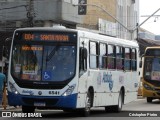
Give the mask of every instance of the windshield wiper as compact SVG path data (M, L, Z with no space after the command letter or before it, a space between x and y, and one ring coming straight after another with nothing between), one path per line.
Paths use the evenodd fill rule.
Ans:
M55 46L51 52L50 52L48 56L47 54L46 61L46 62L50 61L50 59L54 56L56 52L59 48L61 46Z

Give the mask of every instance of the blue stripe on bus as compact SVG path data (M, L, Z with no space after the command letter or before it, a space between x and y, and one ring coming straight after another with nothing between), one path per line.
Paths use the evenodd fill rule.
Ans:
M19 106L23 105L28 106L33 106L34 102L32 102L32 100L35 101L36 99L36 103L38 101L42 102L44 101L48 102L49 101L51 102L44 107L51 107L55 108L53 107L60 108L69 108L74 109L76 108L77 100L77 94L73 94L68 96L53 96L55 97L51 96L53 97L39 96L29 96L17 94L17 95L10 92L8 92L8 104L11 106ZM56 99L57 102L55 104L53 103ZM26 102L27 101L29 102Z

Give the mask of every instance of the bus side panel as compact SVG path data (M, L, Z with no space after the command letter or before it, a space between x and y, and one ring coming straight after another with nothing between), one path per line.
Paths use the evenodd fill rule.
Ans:
M99 71L101 70L90 70L87 84L88 87L93 86L94 92L93 106L101 106L114 105L117 103L114 103L114 97L117 97L113 95L114 93L109 86L113 87L112 86L112 83L109 83L107 80L109 79L105 77L107 77L107 72L103 70Z
M84 108L85 106L85 102L84 102L86 98L86 95L88 94L83 93L79 93L77 97L77 103L76 108Z
M125 82L126 80L125 84L126 83L125 87L126 85L125 90L126 88L125 93L125 97L124 102L125 104L130 102L136 99L137 99L137 95L138 83L138 74L135 70L135 72L134 71L130 72L127 74L126 75Z
M78 93L77 104L77 108L84 108L85 106L85 102L84 102L86 98L87 92L87 77L88 79L87 75L88 77L88 72L86 72L79 78L78 89Z

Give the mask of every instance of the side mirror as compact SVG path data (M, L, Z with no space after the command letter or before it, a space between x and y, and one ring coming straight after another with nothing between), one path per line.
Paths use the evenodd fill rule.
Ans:
M87 49L85 48L81 48L82 58L83 59L87 59Z
M146 56L143 54L142 53L141 60L142 58L142 57Z
M142 59L144 56L144 54L142 54L141 59L139 63L139 67L142 68Z
M142 68L142 59L139 63L139 67Z

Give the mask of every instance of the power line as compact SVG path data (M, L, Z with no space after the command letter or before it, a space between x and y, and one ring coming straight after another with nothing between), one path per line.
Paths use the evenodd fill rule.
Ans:
M140 17L149 17L151 15L143 15ZM154 15L151 17L160 17L160 15Z
M20 6L16 6L4 8L0 9L1 10L13 9L21 7L25 7L27 10L27 6L29 5L18 5Z

